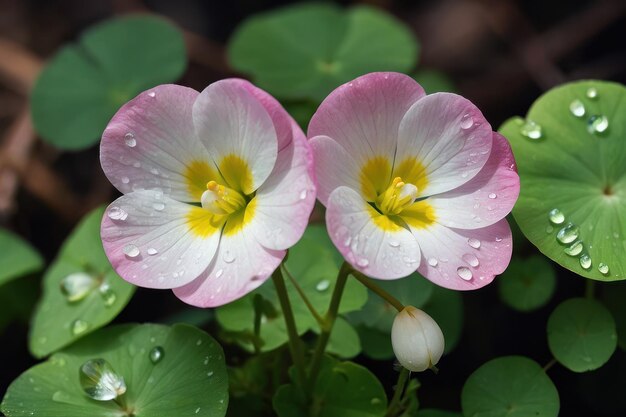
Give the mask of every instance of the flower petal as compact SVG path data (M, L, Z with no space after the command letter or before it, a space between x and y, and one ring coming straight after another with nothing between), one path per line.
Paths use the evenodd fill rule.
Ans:
M435 93L427 96L415 103L407 112L400 125L397 151L394 166L394 176L400 176L405 181L418 185L420 195L427 196L451 190L467 182L477 174L488 159L492 144L492 132L491 127L478 108L465 98L451 93Z
M339 187L332 192L328 200L326 215L326 221L329 234L333 242L345 259L356 269L371 277L382 279L394 279L404 277L415 271L420 262L420 249L415 239L409 231L395 223L387 217L379 214L355 191L348 187Z
M421 86L411 78L403 74L395 73L371 73L360 77L337 88L324 100L312 118L308 130L308 138L323 135L328 136L337 142L362 166L375 157L383 157L392 161L395 153L399 125L406 111L425 94ZM321 187L329 188L325 184Z
M103 134L100 149L100 159L104 172L113 185L124 194L141 189L160 189L167 195L180 201L200 201L199 196L191 191L189 180L185 175L193 161L202 161L206 164L213 162L206 149L196 138L192 118L192 107L199 93L195 90L177 85L161 85L140 94L122 107L113 117Z
M291 247L300 239L306 227L315 202L315 186L313 170L313 156L305 137L299 126L293 121L293 140L279 152L275 167L270 176L256 192L256 198L255 213L249 226L250 233L266 248L279 250Z
M269 176L275 164L278 149L276 129L270 116L261 102L237 79L227 79L210 84L198 97L193 107L193 120L199 140L206 146L221 174L231 188L251 195Z
M358 191L361 186L359 180L360 168L354 159L352 155L348 154L342 146L334 140L326 136L317 136L309 141L312 149L315 163L315 173L318 183L317 196L321 203L326 206L330 193L340 186L346 186Z
M422 255L422 260L418 272L433 282L443 287L458 290L468 290L477 289L486 285L493 281L494 277L504 271L509 263L512 253L512 240L511 231L505 218L492 225L481 229L467 230L453 229L437 224L421 229L412 229L413 233L419 244Z
M210 214L195 206L179 202L163 195L161 192L144 190L130 193L119 198L108 207L101 226L101 235L105 252L115 270L126 280L138 286L161 289L178 287L193 281L207 268L215 253L219 242L221 226L219 221L212 225L208 223L213 219L196 215L197 210L210 217ZM199 228L203 233L194 232L193 227Z
M215 307L226 304L247 294L262 284L280 264L285 255L285 251L278 251L266 249L247 233L247 227L236 234L223 236L216 255L208 269L194 281L182 287L174 288L174 294L184 302L199 307Z
M480 172L468 182L453 190L433 196L427 200L437 213L437 221L445 226L466 229L474 229L486 227L505 217L512 209L519 194L520 183L510 145L504 137L494 131L493 136L493 144L490 156Z

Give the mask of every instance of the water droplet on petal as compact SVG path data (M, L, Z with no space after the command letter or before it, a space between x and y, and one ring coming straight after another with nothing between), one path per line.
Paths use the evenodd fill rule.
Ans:
M136 245L132 244L128 244L123 247L123 252L126 256L130 258L134 258L138 256L140 254L140 250L139 249Z
M217 278L221 277L224 271L222 270L224 269L218 269L220 270L216 271L216 275L215 273L216 278Z
M75 302L83 299L93 290L98 286L98 281L92 276L83 272L77 272L79 273L74 273L67 276L62 279L60 285L61 291L69 302Z
M587 270L591 268L592 264L592 262L591 258L588 254L584 254L580 256L579 260L581 267Z
M156 346L150 350L149 355L148 354L150 361L154 364L155 364L161 361L164 355L164 349L160 346Z
M84 333L89 327L88 323L80 319L75 319L71 325L71 331L73 335L78 335Z
M604 263L600 263L598 266L598 271L604 275L608 275L609 273L609 267L608 265Z
M357 266L364 268L368 266L369 265L369 261L368 260L364 258L361 258L356 261Z
M475 267L479 266L479 261L477 257L475 255L471 254L467 253L469 254L464 254L462 257L462 259L470 265L470 266Z
M587 90L586 95L589 99L595 99L598 97L598 93L596 88L592 87L591 87Z
M80 368L80 383L82 388L89 397L95 400L102 401L107 401L115 399L126 392L126 385L123 377L116 373L110 364L105 359L92 359L84 363Z
M391 248L396 248L400 246L400 242L394 240L390 240L389 242L389 246L393 247Z
M464 130L468 129L472 127L474 123L474 121L471 115L467 114L465 114L462 118L460 124L461 129L465 129Z
M136 146L136 140L134 136L134 134L129 132L130 133L126 133L124 137L125 143L127 146L132 148Z
M554 224L560 224L564 222L565 218L564 214L559 210L559 209L555 208L548 213L548 217L550 221Z
M130 180L128 177L124 176L122 178L121 176L121 181L123 184L127 184L131 181Z
M520 130L521 134L526 137L534 140L542 138L542 127L535 122L531 120L527 120L522 126Z
M480 240L473 238L469 238L468 241L467 240L469 246L475 249L476 249L480 248L481 244Z
M494 193L490 193L488 196L488 198L492 199L496 199L497 198L497 194Z
M570 103L569 109L572 114L576 117L581 117L585 115L586 110L582 101L576 99Z
M158 253L158 250L155 248L151 247L147 249L147 251L148 255L154 255Z
M457 267L457 272L458 276L464 280L468 281L472 279L472 273L470 269L466 267L459 267L458 269Z
M223 255L223 258L224 262L229 263L230 263L234 262L235 258L235 257L230 251L226 250Z
M148 96L152 98L156 97L156 92L152 91L153 92L149 92L148 95Z
M583 250L584 249L584 245L582 241L576 241L571 245L565 248L564 247L564 251L567 255L575 257L579 255Z
M592 115L588 120L587 125L587 129L589 133L602 133L606 131L609 126L609 122L607 117L603 115Z
M430 266L435 267L438 265L438 262L436 258L431 257L431 258L427 259L429 260L427 261Z
M315 287L317 291L323 292L327 290L330 286L330 281L328 280L322 280L317 283L316 287Z
M114 206L109 209L107 214L110 219L115 220L124 220L128 217L128 213L120 207Z
M154 202L152 206L154 210L161 211L165 209L165 204L160 202Z
M574 241L578 238L579 234L579 227L570 222L564 227L558 231L556 237L558 241L564 244L568 244Z
M300 192L299 198L302 200L306 199L307 195L307 193L308 193L306 189Z

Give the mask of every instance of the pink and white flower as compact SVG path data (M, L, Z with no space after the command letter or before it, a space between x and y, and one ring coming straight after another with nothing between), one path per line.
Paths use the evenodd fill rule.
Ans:
M395 73L371 73L340 86L327 97L311 120L308 132L315 160L319 199L326 207L326 221L329 234L335 245L353 267L371 277L382 279L396 279L417 271L440 286L460 290L475 289L487 284L508 265L512 251L511 231L504 217L511 211L519 193L519 179L509 144L504 137L494 132L477 107L463 97L448 93L426 95L421 86L408 76Z
M124 194L108 207L102 221L101 234L105 251L115 270L126 280L138 286L172 290L184 302L201 307L218 306L239 298L261 285L280 264L288 248L298 241L306 226L315 201L315 188L311 150L302 131L275 99L245 80L229 79L213 83L200 93L192 89L175 85L163 85L142 93L122 107L107 126L101 142L101 165L111 183Z

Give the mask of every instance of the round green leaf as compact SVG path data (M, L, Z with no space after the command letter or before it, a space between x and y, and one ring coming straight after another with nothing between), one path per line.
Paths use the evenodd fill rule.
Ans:
M597 369L606 363L614 352L617 345L617 338L615 322L609 311L601 304L594 300L582 298L568 299L559 305L549 317L547 327L548 343L551 351L557 360L572 371L581 372Z
M494 359L484 364L469 376L463 388L461 397L463 416L470 417L557 417L559 410L559 395L553 383L540 366L529 358L518 356L509 356Z
M381 417L385 415L387 406L387 400L384 389L376 377L366 368L351 362L340 362L327 357L324 361L312 393L312 401L311 410L315 410L314 414L310 414L298 393L297 388L290 384L281 386L277 391L273 400L274 409L279 417L301 417L306 415L317 415L321 417Z
M93 211L84 218L66 241L56 259L46 272L43 281L43 295L34 314L29 340L29 348L34 356L41 358L65 346L108 323L115 318L128 302L134 293L135 287L120 278L113 270L104 252L100 236L100 224L104 211L103 206ZM80 300L70 301L61 289L61 282L68 277L79 272L93 278L94 283Z
M391 71L408 72L416 65L418 45L409 29L396 19L380 10L365 6L358 6L345 10L331 4L314 3L289 6L279 10L253 16L239 27L233 36L229 45L230 62L235 69L251 75L258 85L275 95L286 98L309 98L320 101L337 86L366 73L377 71Z
M120 106L140 92L156 85L174 81L183 73L186 65L186 54L183 38L179 30L162 18L141 15L113 19L97 25L85 32L76 44L66 46L57 53L39 76L31 96L31 108L34 125L42 137L59 148L68 149L80 149L94 144L100 137L107 123Z
M342 318L338 317L335 322L333 327L327 347L326 352L333 354L341 358L352 358L358 355L361 351L361 347L359 335L352 325ZM319 328L315 328L316 332L319 333Z
M534 310L539 308L546 304L553 295L556 285L556 279L554 271L551 264L543 256L537 255L533 255L526 259L516 258L512 259L507 269L498 279L498 285L500 297L507 305L516 310L525 312Z
M47 361L28 370L11 384L2 402L1 409L9 417L33 416L38 417L95 417L132 416L136 417L175 416L194 416L221 417L225 415L228 401L228 383L222 349L209 335L192 326L182 325L167 326L147 324L143 325L121 325L101 330L86 337L64 351L56 353ZM102 358L110 364L117 374L124 378L127 389L119 402L126 405L127 412L121 411L121 406L112 401L96 401L87 396L79 383L79 369L85 362L97 358ZM157 347L161 347L164 353L157 363L150 359L150 352Z
M0 228L0 265L3 265L0 269L0 286L14 279L40 270L43 266L43 260L37 251L22 239L4 228Z
M253 347L252 342L255 316L254 297L260 294L267 304L261 320L260 335L262 352L277 348L287 342L288 337L278 298L272 282L268 282L243 298L217 309L217 320L224 329L233 332L239 332L239 343L251 351ZM329 305L339 268L328 247L312 239L306 234L295 246L290 249L286 267L317 311L324 316ZM286 274L285 278L287 290L290 298L298 332L302 334L317 327L317 322L301 298L295 287ZM340 314L358 309L366 303L367 293L364 287L355 280L349 279L346 285L339 309Z
M518 117L508 120L499 130L510 140L517 163L521 181L521 193L513 213L523 233L544 254L564 267L584 277L605 281L626 279L626 258L622 255L626 249L626 196L626 88L620 84L600 81L583 81L564 85L549 91L534 103L524 121Z

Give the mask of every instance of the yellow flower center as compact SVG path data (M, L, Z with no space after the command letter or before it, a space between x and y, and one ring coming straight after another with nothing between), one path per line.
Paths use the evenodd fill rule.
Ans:
M242 194L229 187L219 184L215 181L211 180L206 185L207 190L201 195L201 203L203 208L217 215L228 215L240 210L246 206L246 200Z
M418 196L418 188L413 184L403 182L401 177L395 177L386 190L379 195L376 200L376 205L383 214L390 215L396 215L401 213L406 208L413 204Z

